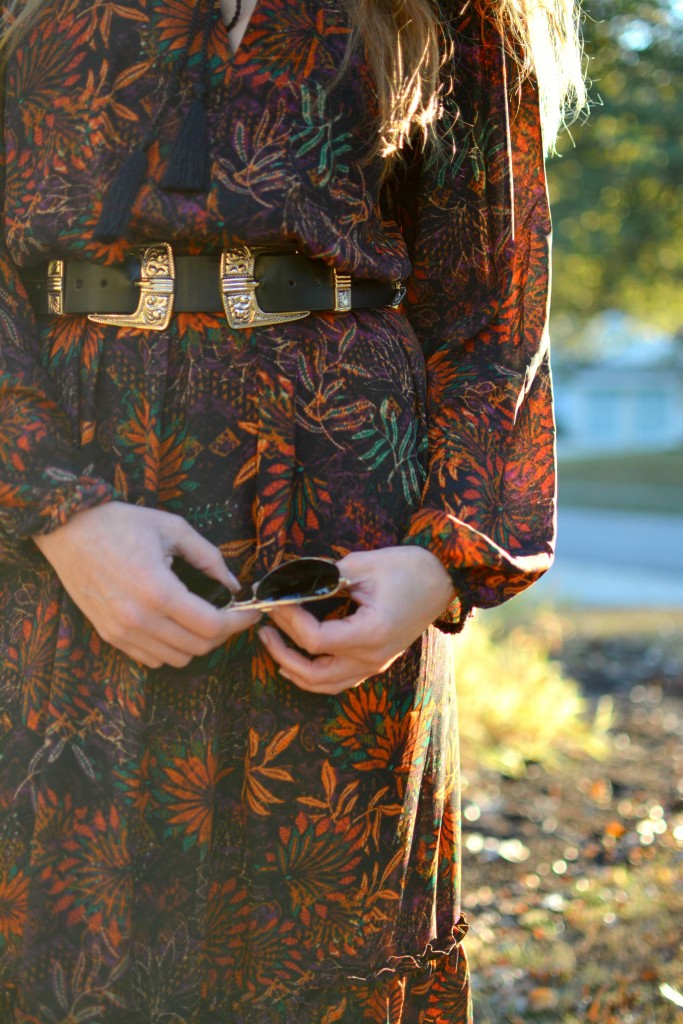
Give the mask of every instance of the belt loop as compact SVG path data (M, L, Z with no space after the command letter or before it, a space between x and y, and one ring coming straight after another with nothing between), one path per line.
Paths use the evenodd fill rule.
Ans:
M406 286L400 279L393 282L395 291L394 292L394 296L390 304L390 308L394 309L398 309L406 296L407 290Z
M334 312L347 312L352 310L352 301L351 288L352 284L350 275L341 274L333 267L334 287Z
M50 315L63 315L64 303L64 261L60 259L48 260L47 279L47 293L48 311Z

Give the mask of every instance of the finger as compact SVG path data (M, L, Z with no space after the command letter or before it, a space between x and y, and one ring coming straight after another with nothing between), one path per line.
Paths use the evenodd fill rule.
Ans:
M125 642L118 642L114 638L113 645L150 667L156 668L163 664L178 668L185 667L194 657L203 655L221 645L231 636L243 630L258 621L259 613L235 613L216 635L208 640L183 630L170 620L149 626L148 628L138 627L133 634L127 630L125 634Z
M147 640L140 644L127 644L125 648L121 648L124 654L149 668L155 669L167 665L178 668L185 667L192 659L192 655L178 650L167 645Z
M269 618L299 646L313 655L332 654L338 651L349 652L369 646L376 647L381 640L382 628L377 616L372 609L362 606L350 615L340 619L332 619L321 622L310 613L300 606L286 606L268 610Z
M161 667L163 661L159 658L155 658L144 649L133 645L128 645L125 650L123 648L119 648L124 655L148 668L155 669Z
M281 673L303 688L318 691L325 687L335 687L349 679L359 680L373 674L378 669L373 665L360 663L355 659L345 656L323 655L312 660L287 646L280 634L270 627L263 627L259 632L259 636L271 655L280 667Z
M258 613L252 613L248 615L242 614L229 617L223 616L218 629L212 636L199 635L170 618L160 619L158 623L154 624L152 636L155 641L176 649L181 652L194 656L201 656L218 646L234 634L254 624L259 618Z
M211 615L205 621L203 609L197 613L193 613L193 617L183 621L188 633L193 624L205 623L208 632L193 632L199 643L200 653L213 648L233 636L257 624L263 618L263 614L260 610L214 609L208 606L215 615ZM172 620L172 625L177 625L177 620ZM204 645L204 651L200 651Z
M115 646L122 648L131 640L140 645L143 639L151 638L190 653L202 653L221 643L230 636L247 628L259 621L262 613L252 610L235 610L217 609L199 597L190 593L170 570L164 568L154 577L149 576L141 583L131 585L131 593L104 608L105 614L101 617L103 637Z
M197 636L209 640L228 636L245 629L259 621L262 616L260 611L247 610L217 609L208 602L188 591L169 569L168 574L169 582L164 594L162 607L166 617Z
M168 525L168 538L171 542L170 550L166 550L166 555L172 560L172 555L179 555L197 569L222 583L233 591L239 590L239 582L229 570L219 549L190 526L182 517L172 516Z
M308 692L317 694L321 696L335 696L349 689L357 686L365 680L367 676L358 678L352 677L341 681L337 683L333 683L316 686L311 686L304 681L295 676L291 675L281 671L281 675L300 689Z

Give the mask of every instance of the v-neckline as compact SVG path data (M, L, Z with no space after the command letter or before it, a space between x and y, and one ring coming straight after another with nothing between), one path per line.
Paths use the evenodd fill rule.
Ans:
M255 12L258 6L259 0L255 0L251 11L245 24L241 35L235 46L227 27L226 12L222 0L220 0L219 5L221 25L225 31L232 57L235 58L243 47L246 39L252 26Z

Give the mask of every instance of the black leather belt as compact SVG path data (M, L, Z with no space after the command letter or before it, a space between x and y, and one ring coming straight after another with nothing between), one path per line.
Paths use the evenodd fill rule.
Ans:
M52 260L37 270L26 270L22 276L36 313L42 316L85 314L96 322L164 331L174 312L225 312L230 325L236 329L292 321L316 311L347 312L357 308L398 306L406 292L401 283L354 279L319 261L279 246L245 246L224 251L216 256L176 256L168 243L157 243L133 250L124 264L105 266L78 260Z

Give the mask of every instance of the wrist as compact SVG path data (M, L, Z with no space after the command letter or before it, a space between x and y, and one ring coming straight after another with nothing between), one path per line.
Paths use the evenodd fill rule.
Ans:
M435 618L445 613L457 596L456 591L448 571L438 557L431 550L415 545L402 545L401 552L411 552L407 556L410 560L410 571L411 577L422 582L422 589L427 592L430 605L433 609Z

